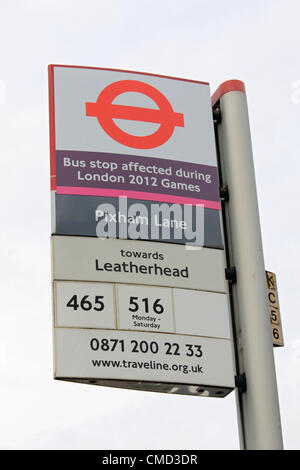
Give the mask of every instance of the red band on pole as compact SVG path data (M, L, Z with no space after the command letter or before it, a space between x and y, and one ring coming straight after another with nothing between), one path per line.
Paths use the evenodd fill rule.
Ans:
M229 92L235 91L239 91L245 93L245 83L239 80L229 80L224 82L217 88L217 89L214 93L211 98L212 104L213 107L221 97L225 94Z

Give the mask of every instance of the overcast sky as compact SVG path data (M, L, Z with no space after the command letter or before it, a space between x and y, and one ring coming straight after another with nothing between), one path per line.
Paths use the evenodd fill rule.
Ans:
M52 63L114 68L168 75L209 82L212 93L223 80L234 78L245 81L248 100L266 268L277 273L285 347L274 350L275 356L285 449L300 449L300 404L299 397L300 382L299 259L299 180L300 64L299 55L300 33L300 0L254 0L248 3L237 0L106 0L11 0L7 3L2 0L0 14L1 61L0 66L1 172L1 245L0 410L0 448L9 449L239 449L239 443L234 392L224 399L188 397L130 391L61 382L52 380L52 331L50 277L50 210L47 64Z

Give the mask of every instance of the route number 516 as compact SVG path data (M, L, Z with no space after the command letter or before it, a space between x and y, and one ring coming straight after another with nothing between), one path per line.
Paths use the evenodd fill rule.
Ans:
M133 312L137 312L140 310L141 306L144 308L145 313L152 313L150 310L152 309L153 312L157 314L162 314L164 311L164 307L161 303L161 299L156 299L152 302L147 298L138 299L140 298L138 297L131 296L129 300L129 311Z

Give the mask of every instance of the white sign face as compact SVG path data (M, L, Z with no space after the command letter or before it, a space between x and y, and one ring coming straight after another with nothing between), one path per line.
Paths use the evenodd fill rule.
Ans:
M226 293L224 258L224 251L204 248L193 251L186 250L185 246L181 245L125 240L109 239L105 240L89 237L75 237L53 236L53 261L54 279L61 280L102 281L187 288Z
M165 334L158 334L146 332L75 329L57 328L55 332L55 345L56 351L55 378L94 378L177 383L229 387L234 388L234 376L231 341L227 340L199 337Z
M151 157L191 162L217 166L212 116L210 91L208 83L185 80L124 71L88 68L56 66L50 66L53 71L55 116L55 130L56 150L95 152L118 154L142 155Z

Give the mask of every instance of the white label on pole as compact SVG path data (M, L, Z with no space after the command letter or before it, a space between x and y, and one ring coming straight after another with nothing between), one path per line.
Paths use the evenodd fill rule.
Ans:
M52 236L53 244L53 268L54 280L69 280L100 281L164 286L196 289L226 293L224 265L224 250L219 250L204 248L192 251L186 250L184 245L167 244L132 240L100 239L90 237Z
M139 330L159 332L170 332L175 333L174 321L172 303L172 289L168 288L130 285L118 285L117 291L118 293L118 328L124 330Z
M61 281L54 283L55 295L55 325L59 327L72 327L109 328L114 329L116 326L115 316L114 288L113 284L84 282L75 282Z
M175 317L176 333L225 338L231 338L228 303L227 295L223 294L201 291L196 291L181 289L173 289Z
M152 381L228 387L234 387L234 373L231 340L219 339L144 332L58 328L55 331L55 378L95 378L142 381Z

